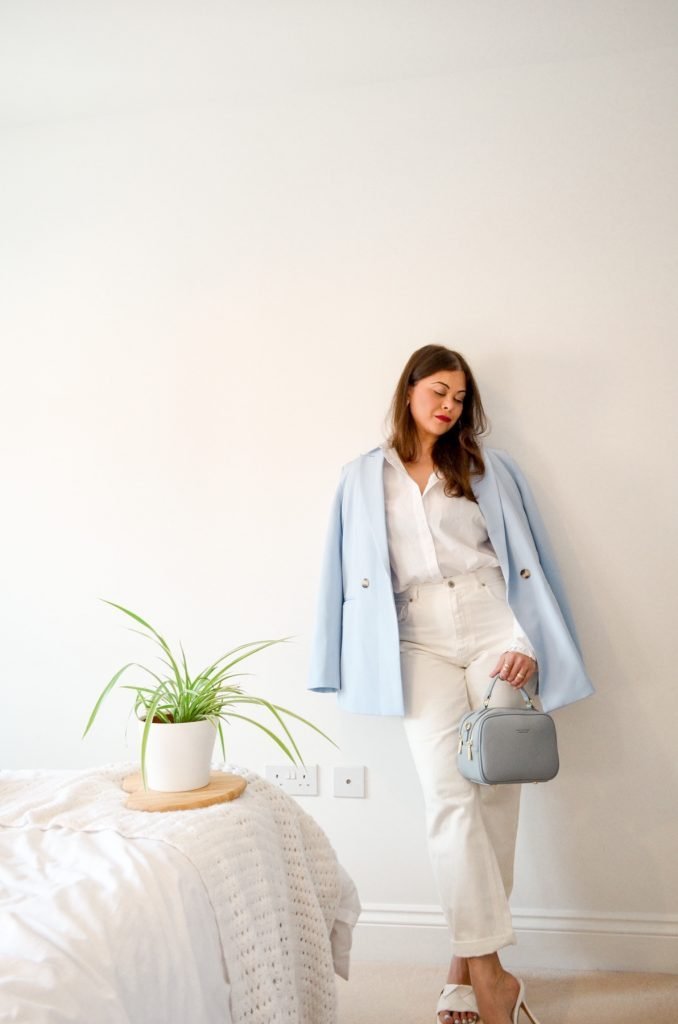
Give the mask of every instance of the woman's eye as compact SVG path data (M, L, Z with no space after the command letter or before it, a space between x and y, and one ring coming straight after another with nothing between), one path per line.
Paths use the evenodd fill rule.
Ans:
M455 399L455 402L457 402L457 404L463 404L463 399L457 399L459 398Z
M446 393L444 392L440 392L434 389L434 393L442 397L444 397Z

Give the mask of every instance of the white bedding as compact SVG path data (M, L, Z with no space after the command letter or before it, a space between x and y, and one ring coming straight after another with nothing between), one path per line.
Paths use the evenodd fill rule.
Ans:
M361 911L356 891L317 825L293 800L253 773L238 770L251 782L242 798L218 810L179 812L163 831L163 816L119 811L112 829L100 815L74 829L67 822L82 819L83 773L0 772L0 1020L39 1024L181 1024L229 1024L322 1019L323 1024L336 1023L336 1004L328 994L328 969L348 979L351 933ZM271 879L284 880L285 905L274 905L266 892L253 913L241 848L235 838L258 820L274 834L246 857L248 866L265 863ZM212 840L219 838L219 871L243 881L230 890L215 883L213 866L200 865L198 820L208 812ZM115 766L96 770L97 807L119 798L112 788L131 766ZM294 952L319 923L326 939L306 944L302 965ZM317 974L317 990L325 992L321 1019L308 980ZM276 952L278 945L290 968L282 978ZM259 917L245 929L228 924L244 917ZM270 977L279 986L272 994L260 991ZM252 944L264 922L268 941ZM158 834L152 838L129 834L150 829ZM310 906L316 916L305 931ZM72 810L81 792L79 816ZM328 885L328 864L336 874ZM292 829L297 850L290 853ZM313 861L323 860L320 876ZM299 851L300 834L307 848Z
M223 968L214 914L196 869L175 849L158 841L123 838L114 832L81 833L63 829L1 829L0 834L0 1020L40 1024L159 1022L182 1024L191 1021L230 1022L229 989Z

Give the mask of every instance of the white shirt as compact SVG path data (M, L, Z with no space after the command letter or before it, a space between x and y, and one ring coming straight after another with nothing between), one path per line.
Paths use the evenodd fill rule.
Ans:
M499 567L499 563L489 538L484 518L478 504L463 496L445 496L443 474L436 470L432 472L422 494L417 483L407 471L395 449L384 442L384 488L387 535L394 593L399 593L412 584L442 581L446 577L490 566ZM526 654L536 659L536 655L515 616L513 641L507 649Z

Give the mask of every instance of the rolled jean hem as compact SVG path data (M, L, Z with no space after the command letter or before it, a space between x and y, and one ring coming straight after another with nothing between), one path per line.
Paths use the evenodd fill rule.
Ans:
M513 931L501 935L482 939L457 942L451 941L451 949L452 955L463 957L475 956L479 956L495 952L508 945L517 945L517 940Z

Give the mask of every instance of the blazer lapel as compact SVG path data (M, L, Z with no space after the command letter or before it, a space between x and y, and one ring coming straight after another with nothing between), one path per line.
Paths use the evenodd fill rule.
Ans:
M373 535L380 559L386 572L390 577L390 563L386 527L385 501L383 475L384 463L384 454L382 448L378 448L361 457L359 465L359 488L367 520Z
M489 538L508 582L509 562L504 519L498 483L490 453L485 448L483 452L485 467L485 474L480 478L476 476L472 477L472 489L485 520Z

